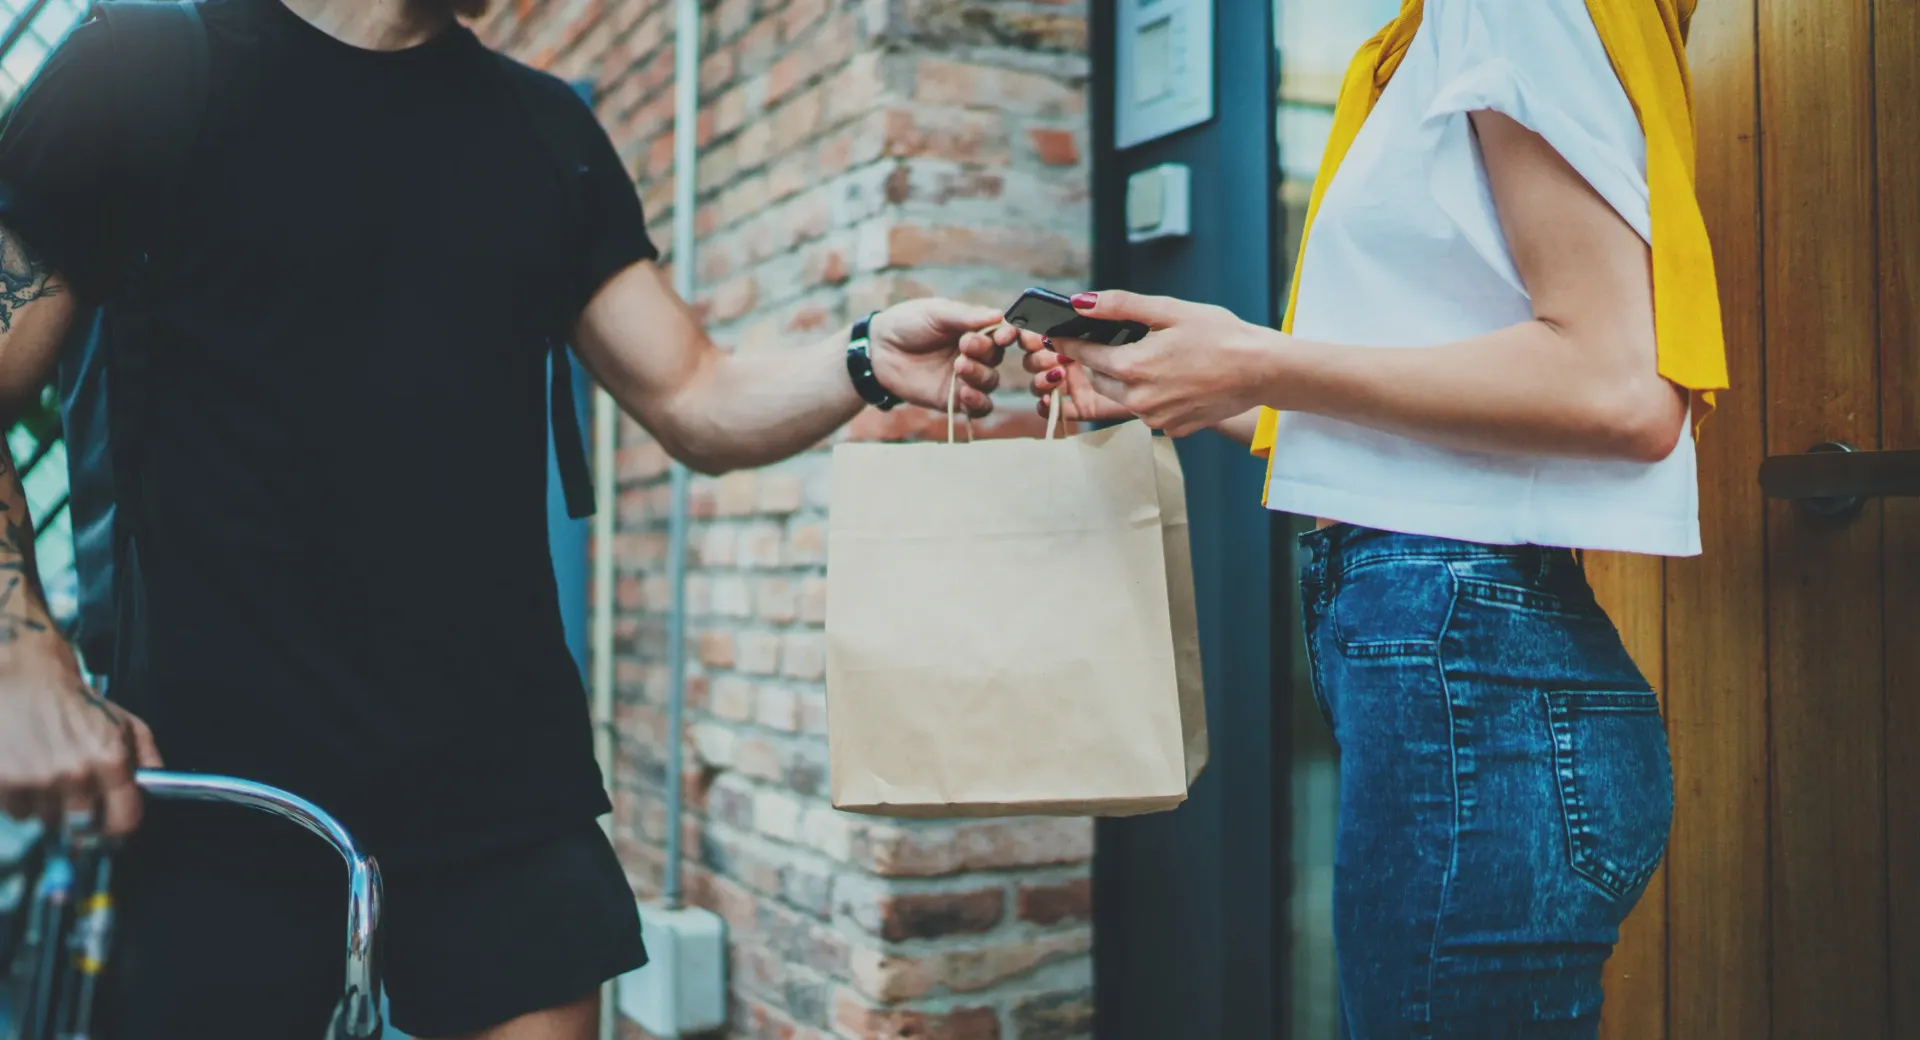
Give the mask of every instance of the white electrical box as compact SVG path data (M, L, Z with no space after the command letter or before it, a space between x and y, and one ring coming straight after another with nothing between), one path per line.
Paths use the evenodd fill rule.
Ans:
M1129 242L1141 242L1165 238L1184 237L1190 233L1191 181L1189 166L1179 163L1165 163L1136 172L1128 178L1126 197L1127 236Z
M640 909L643 936L649 956L648 964L618 979L618 1009L652 1035L667 1040L710 1032L725 1026L727 1008L725 923L719 916L703 908L668 909L642 903Z
M1115 147L1122 150L1212 119L1214 101L1214 0L1115 0L1117 16L1115 106Z

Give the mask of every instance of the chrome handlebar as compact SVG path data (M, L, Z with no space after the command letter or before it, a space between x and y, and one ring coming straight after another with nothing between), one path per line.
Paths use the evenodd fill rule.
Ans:
M231 777L152 770L137 771L135 780L149 798L231 804L263 811L299 825L332 845L349 867L345 987L331 1025L330 1040L361 1040L381 1035L383 1026L380 1008L381 990L378 950L382 889L377 862L361 850L351 834L334 818L304 798L264 784Z

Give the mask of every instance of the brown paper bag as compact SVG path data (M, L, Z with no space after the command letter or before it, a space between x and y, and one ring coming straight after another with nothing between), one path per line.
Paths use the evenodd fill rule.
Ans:
M1064 440L1007 440L970 444L849 444L835 448L830 529L827 671L832 802L840 809L888 816L1122 815L1171 809L1181 803L1206 761L1204 708L1183 483L1174 447L1136 422Z

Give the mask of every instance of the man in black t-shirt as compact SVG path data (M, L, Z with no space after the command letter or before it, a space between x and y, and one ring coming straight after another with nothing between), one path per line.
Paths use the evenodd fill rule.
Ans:
M657 267L634 188L593 116L561 82L488 53L442 0L203 0L209 101L169 211L162 279L129 296L129 240L144 186L126 166L110 27L89 21L62 44L0 129L0 400L16 406L43 387L73 316L95 303L141 311L141 515L117 597L120 621L112 706L89 693L36 588L26 501L7 457L0 483L0 806L17 816L102 805L110 830L130 832L142 810L128 770L136 762L246 777L294 790L337 815L381 861L387 885L384 962L396 1026L417 1036L587 1038L594 1031L597 984L644 961L629 883L595 820L610 808L592 753L586 698L564 640L546 534L546 328L564 313L577 354L617 401L681 461L707 473L768 463L817 444L872 400L944 406L951 372L969 413L985 413L1001 350L1014 338L993 309L934 299L895 305L871 318L871 374L850 375L848 329L804 349L737 358L714 347ZM340 864L291 826L239 810L154 805L123 858L120 931L105 1014L114 1040L318 1037L340 983ZM550 145L556 136L587 157L570 192Z

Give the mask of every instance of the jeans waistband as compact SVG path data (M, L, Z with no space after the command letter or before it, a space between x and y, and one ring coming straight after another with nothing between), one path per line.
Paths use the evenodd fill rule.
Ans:
M1338 575L1363 563L1400 559L1447 560L1502 560L1510 562L1517 571L1545 580L1550 571L1560 566L1578 566L1570 549L1523 544L1491 545L1448 538L1379 530L1341 523L1305 532L1297 540L1308 553L1302 576L1306 581L1325 581L1329 575Z

